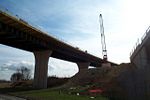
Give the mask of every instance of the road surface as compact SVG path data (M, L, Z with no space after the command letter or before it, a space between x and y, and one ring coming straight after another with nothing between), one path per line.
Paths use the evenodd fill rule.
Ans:
M4 95L0 94L0 100L27 100L25 99L16 97L7 95Z

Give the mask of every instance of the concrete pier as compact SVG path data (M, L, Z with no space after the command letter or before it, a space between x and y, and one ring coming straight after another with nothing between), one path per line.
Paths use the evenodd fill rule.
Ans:
M90 62L77 62L78 68L79 68L79 72L83 70L84 69L88 69L88 68L90 64Z
M51 56L52 52L53 51L48 50L46 51L36 51L34 52L35 60L35 66L34 79L34 83L33 84L34 88L35 88L42 89L40 88L44 89L42 88L47 88L47 79L48 65L49 57Z

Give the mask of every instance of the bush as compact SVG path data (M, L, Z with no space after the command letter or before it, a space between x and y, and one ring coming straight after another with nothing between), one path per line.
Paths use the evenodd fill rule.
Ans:
M53 87L62 85L66 83L67 83L70 78L59 78L55 76L49 76L48 79L47 83L48 87Z

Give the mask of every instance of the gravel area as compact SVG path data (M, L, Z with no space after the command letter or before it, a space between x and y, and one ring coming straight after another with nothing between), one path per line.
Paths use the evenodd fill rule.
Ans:
M0 100L27 100L25 99L16 97L7 95L4 95L0 94Z

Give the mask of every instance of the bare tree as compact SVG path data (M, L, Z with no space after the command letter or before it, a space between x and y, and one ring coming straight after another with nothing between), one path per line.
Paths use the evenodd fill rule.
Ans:
M29 80L31 77L31 70L24 66L23 65L20 69L21 74L23 75L23 79L25 80Z
M31 79L31 70L28 68L24 66L19 67L21 68L16 69L16 72L15 73L11 75L11 81L13 82L23 80L27 80Z

